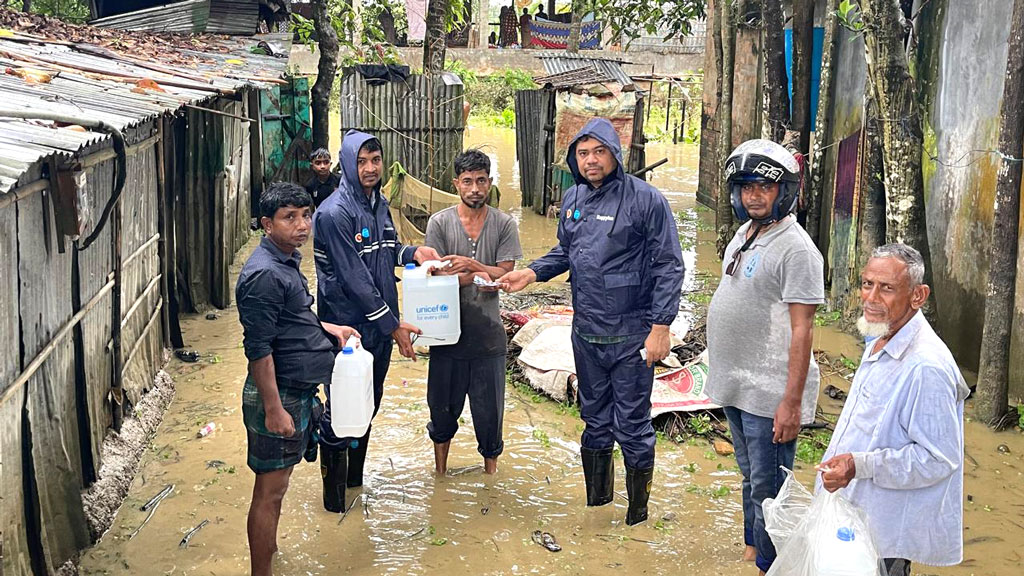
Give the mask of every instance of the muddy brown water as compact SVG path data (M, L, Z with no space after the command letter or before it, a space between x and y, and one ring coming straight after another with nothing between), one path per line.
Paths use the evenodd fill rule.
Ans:
M375 424L367 462L365 487L348 493L355 505L345 518L322 510L319 466L305 462L296 467L283 506L275 573L287 575L344 574L618 574L755 574L754 565L742 561L742 514L739 502L740 477L732 458L717 456L706 442L676 444L659 440L649 523L634 528L623 525L626 503L621 459L618 454L615 504L595 509L585 508L584 483L578 455L581 421L552 402L536 402L510 386L506 394L505 448L495 477L481 473L469 410L452 446L449 465L454 474L444 478L434 477L431 443L424 428L428 420L425 398L426 359L414 363L394 356L383 403ZM194 315L183 319L186 341L204 355L196 365L173 360L167 368L176 381L177 394L140 468L129 495L108 533L81 557L82 574L245 574L249 565L245 523L254 477L245 464L245 435L240 409L245 363L236 311L231 307L214 320ZM1021 574L1024 537L1024 484L1021 479L1024 438L1016 432L995 434L970 421L967 433L965 563L948 569L915 566L915 575ZM467 145L480 145L496 160L503 207L518 218L526 258L540 256L553 242L556 222L520 209L512 130L477 128L467 132ZM693 210L698 165L696 147L651 144L649 158L670 157L669 167L658 170L652 181L666 192L675 210ZM712 253L710 232L698 225L696 249L687 251L687 270L697 269L712 283L720 265ZM817 329L814 345L836 356L860 357L857 340L832 328ZM148 514L137 509L168 483L176 487L137 536L128 539ZM530 541L537 528L554 534L564 550L554 554ZM188 548L178 547L182 536L205 519L211 522L193 537ZM211 420L218 426L213 434L199 440L196 431ZM809 484L814 472L802 464L796 473ZM309 255L302 265L312 284L316 280ZM838 410L841 404L825 398L825 410ZM838 374L828 381L846 386ZM253 243L236 260L243 263ZM713 215L699 213L705 223Z

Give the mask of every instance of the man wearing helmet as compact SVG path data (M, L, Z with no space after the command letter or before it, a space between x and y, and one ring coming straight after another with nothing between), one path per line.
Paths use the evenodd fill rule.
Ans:
M779 466L792 468L799 428L814 421L820 374L811 354L813 320L816 306L824 303L823 258L793 214L799 193L800 169L794 157L783 147L768 140L751 140L740 145L728 158L725 170L726 186L734 212L743 223L725 251L721 280L708 309L707 332L709 359L709 381L706 389L712 400L723 406L728 420L743 481L745 559L754 560L762 573L767 572L777 555L763 524L762 500L775 497L785 477Z

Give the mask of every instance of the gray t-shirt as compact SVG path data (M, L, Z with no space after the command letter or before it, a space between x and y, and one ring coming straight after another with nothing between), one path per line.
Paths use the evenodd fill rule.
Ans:
M488 266L494 266L501 262L514 261L522 257L517 227L513 218L497 209L488 206L486 219L478 238L474 243L468 236L457 213L457 205L437 212L430 217L426 230L425 245L435 248L442 256L457 255L470 257ZM480 291L473 284L460 288L461 318L461 339L454 345L432 347L431 354L461 359L471 359L505 354L507 347L506 334L500 318L498 293Z
M707 322L707 335L709 358L709 377L706 390L710 398L720 405L738 408L757 416L772 418L784 394L788 375L788 356L792 336L789 303L823 304L825 300L823 276L823 258L805 231L790 216L758 237L750 248L741 255L733 276L728 276L725 272L734 254L744 244L750 223L744 224L726 249L722 269L722 279L710 303ZM801 404L801 424L813 423L820 380L819 370L812 353Z

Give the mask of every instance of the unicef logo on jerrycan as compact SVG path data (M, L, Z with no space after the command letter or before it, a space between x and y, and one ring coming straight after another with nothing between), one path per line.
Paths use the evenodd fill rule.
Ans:
M461 322L458 277L442 275L427 275L426 271L433 267L440 267L441 262L425 262L421 266L409 265L403 272L402 284L403 296L403 309L409 317L408 321L419 328L423 332L417 340L417 345L433 346L454 344L458 341L461 333L460 326Z
M437 304L426 306L421 306L416 308L416 315L431 315L430 318L448 318L449 305L441 303L443 304Z

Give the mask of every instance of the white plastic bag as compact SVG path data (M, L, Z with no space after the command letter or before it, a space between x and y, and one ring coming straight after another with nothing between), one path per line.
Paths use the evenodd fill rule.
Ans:
M803 518L781 548L777 548L778 554L766 576L885 576L884 565L874 544L863 513L837 493L821 491L813 499Z
M762 505L765 522L765 528L777 550L781 550L791 535L803 519L813 500L813 495L796 480L791 470L781 467L787 476L775 499L769 498L764 500Z

